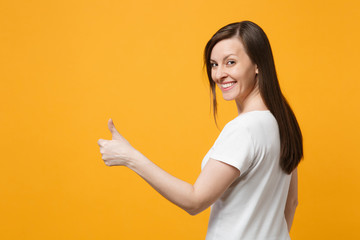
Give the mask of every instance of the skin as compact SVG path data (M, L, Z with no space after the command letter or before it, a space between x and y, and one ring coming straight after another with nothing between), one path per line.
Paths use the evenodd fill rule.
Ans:
M122 137L115 127L111 119L108 121L108 127L112 135L112 140L98 140L100 151L102 158L107 166L126 166L135 172L151 185L158 192L167 199L192 215L196 215L207 208L219 198L230 185L240 174L239 170L229 165L210 159L193 185L183 181L171 175L160 168L133 147L130 144L126 139Z
M151 185L158 192L167 199L181 208L190 214L195 215L206 209L214 203L240 175L240 171L234 167L222 162L210 158L194 184L187 183L171 175L156 165L141 153L131 146L131 145L116 129L111 118L108 123L108 127L112 135L112 140L99 139L98 142L102 158L107 166L126 166L135 172ZM214 46L211 56L212 64L212 77L223 93L224 100L235 100L239 114L250 111L267 109L259 93L256 77L258 71L257 67L248 57L241 42L236 38L232 38L221 41ZM221 84L229 82L235 83L231 89L223 89Z
M292 173L289 190L286 204L285 209L285 218L287 223L288 229L289 233L293 222L293 221L296 209L298 205L298 180L297 167Z
M219 42L214 46L210 58L212 78L222 92L224 99L230 101L235 100L239 114L251 111L260 110L268 110L260 94L258 86L257 76L258 70L257 65L252 62L246 52L244 47L239 38L235 37L234 38L226 39ZM224 83L234 83L234 85L228 90L222 87Z

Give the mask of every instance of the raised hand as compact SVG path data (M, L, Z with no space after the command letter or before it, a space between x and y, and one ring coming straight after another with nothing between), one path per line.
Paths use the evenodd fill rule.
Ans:
M124 137L122 137L115 127L111 118L108 122L108 127L112 135L112 140L108 140L100 139L98 140L98 144L100 148L100 153L102 154L102 158L107 166L127 166L135 157L136 151Z

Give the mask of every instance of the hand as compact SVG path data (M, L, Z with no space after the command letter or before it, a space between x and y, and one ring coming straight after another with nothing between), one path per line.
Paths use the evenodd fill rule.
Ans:
M111 118L108 122L108 127L112 135L112 140L108 140L100 139L98 140L98 144L100 147L100 153L102 154L102 158L107 166L126 166L134 157L136 151L125 138L124 139L116 129Z

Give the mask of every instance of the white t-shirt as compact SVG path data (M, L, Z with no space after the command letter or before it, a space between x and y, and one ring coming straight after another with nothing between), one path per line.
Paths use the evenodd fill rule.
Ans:
M252 111L240 115L226 125L212 147L203 159L202 169L210 158L226 163L240 170L240 176L211 207L210 219L206 239L209 240L288 240L290 239L284 214L284 211L289 187L291 175L286 174L281 168L279 164L280 154L280 141L278 125L276 120L270 111Z

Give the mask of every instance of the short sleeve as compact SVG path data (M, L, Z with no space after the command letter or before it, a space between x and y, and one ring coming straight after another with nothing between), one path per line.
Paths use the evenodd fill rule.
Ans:
M249 169L253 161L254 151L254 147L252 139L250 134L247 128L238 122L230 121L224 128L217 139L214 144L209 158L223 162L232 166L240 170L241 175Z

